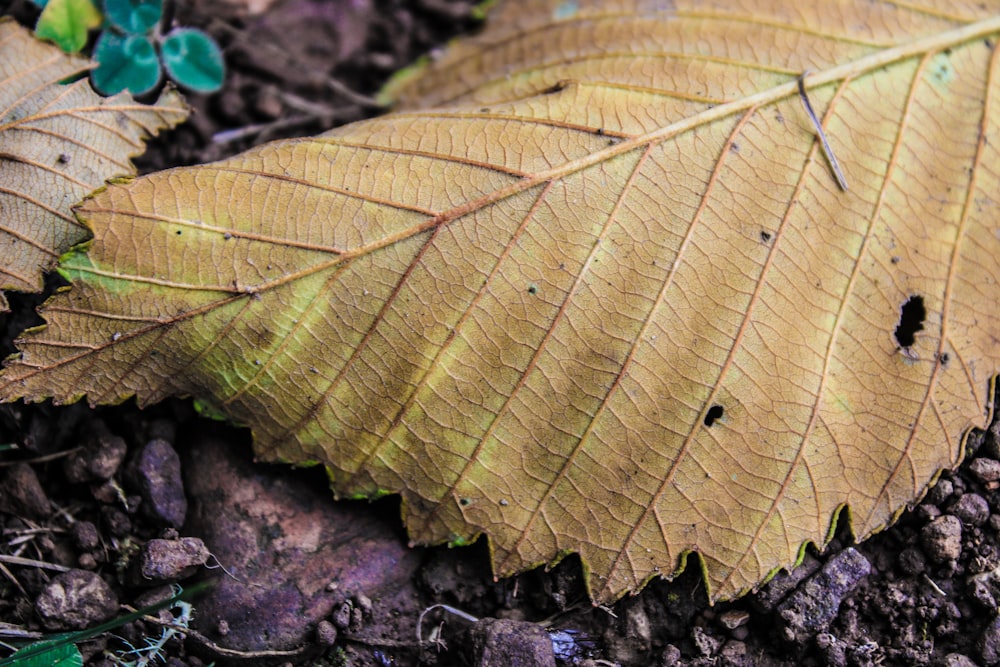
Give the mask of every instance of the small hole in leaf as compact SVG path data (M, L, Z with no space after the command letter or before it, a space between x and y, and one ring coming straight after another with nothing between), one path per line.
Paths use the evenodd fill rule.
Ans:
M710 427L715 423L715 421L722 418L724 414L724 408L720 405L713 405L708 410L704 418L704 425Z
M460 505L464 507L470 505L472 501L468 498L461 498L459 501Z
M767 243L772 239L772 234L769 232L762 230L760 233L760 237L762 242Z
M941 366L947 366L950 361L950 357L949 353L945 352L940 354L939 359Z
M923 330L926 317L926 310L922 297L918 295L913 295L901 307L899 321L894 333L894 337L901 348L909 348L914 344L916 333Z
M528 287L528 290L527 290L529 294L533 295L537 293L538 289L537 285L533 284Z

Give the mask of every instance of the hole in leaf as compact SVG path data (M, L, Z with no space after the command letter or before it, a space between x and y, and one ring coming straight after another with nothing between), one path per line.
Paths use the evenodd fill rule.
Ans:
M528 288L528 290L527 290L529 294L533 295L537 293L538 289L537 285L533 284L531 284Z
M715 421L722 418L724 414L724 408L720 405L713 405L708 410L704 418L704 425L710 427L715 423Z
M913 295L901 307L899 321L894 333L894 337L901 348L909 348L915 343L915 333L924 329L923 324L926 318L926 310L922 297L918 295Z
M760 233L760 237L762 242L767 243L771 240L772 236L773 235L769 232L762 230Z
M463 498L465 497L461 498L460 498L459 502L461 506L465 507L471 504L471 500L468 498Z

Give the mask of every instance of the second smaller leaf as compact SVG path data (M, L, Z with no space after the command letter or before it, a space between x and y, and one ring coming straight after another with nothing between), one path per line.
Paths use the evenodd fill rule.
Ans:
M221 88L225 75L224 60L218 45L204 32L191 28L179 28L171 31L164 39L161 46L163 62L169 76L179 84L193 91L206 93L215 91Z
M101 14L90 0L52 0L45 5L36 25L36 34L39 38L52 41L66 53L78 53L87 43L89 29L98 27L101 23Z
M124 32L137 35L146 33L150 30L159 22L162 15L163 4L162 0L105 0L105 11L109 21Z
M100 64L92 73L92 79L95 89L106 95L112 95L125 90L138 95L149 91L156 86L160 79L161 69L155 48L148 38L142 35L120 36L107 29L101 36L95 48L94 57Z

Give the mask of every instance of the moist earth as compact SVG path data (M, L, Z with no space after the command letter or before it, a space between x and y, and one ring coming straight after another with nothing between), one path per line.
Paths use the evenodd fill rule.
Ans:
M233 664L294 665L707 665L736 666L1000 665L1000 427L969 436L965 464L943 476L922 501L892 527L862 544L854 544L845 516L825 553L807 548L800 566L741 600L710 606L696 568L604 608L589 603L578 558L570 556L553 568L493 582L483 541L465 549L410 548L400 525L398 500L334 503L321 472L253 464L247 432L197 417L190 403L174 399L145 410L130 404L108 408L17 404L0 406L0 444L17 445L0 454L0 641L14 645L58 631L87 628L208 581L211 585L192 600L193 612L175 608L126 625L79 645L88 665L109 665L150 655L126 653L151 641L160 646L160 660L173 667ZM222 92L188 98L195 110L189 123L151 142L138 164L143 172L215 160L270 139L314 133L379 112L372 97L390 74L459 34L478 29L473 3L441 0L215 0L166 3L179 24L204 28L223 46L230 70ZM0 315L0 353L9 354L15 334L38 322L34 309L42 297L11 295L12 312ZM0 2L0 8L30 26L38 14L32 2Z

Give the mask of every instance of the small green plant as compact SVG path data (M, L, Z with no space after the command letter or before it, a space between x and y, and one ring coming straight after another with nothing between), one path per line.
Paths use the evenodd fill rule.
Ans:
M184 600L203 592L208 584L198 584L185 591L175 584L173 596L136 611L113 619L95 627L77 632L59 634L31 644L22 648L9 657L0 659L0 667L82 667L83 661L82 656L76 645L165 608L176 609L172 626L164 628L158 637L147 637L145 646L131 647L126 651L106 655L111 662L122 667L146 667L162 657L162 650L167 641L187 629L192 617L192 605Z
M66 52L79 52L87 43L89 30L101 27L101 32L94 47L93 56L99 65L90 73L94 87L103 94L110 95L126 90L136 95L148 92L160 82L164 72L179 85L196 92L214 92L220 88L226 75L221 49L208 34L193 28L175 28L163 35L159 29L163 13L163 0L103 0L100 10L92 0L32 0L43 9L36 26L36 34L55 43Z

